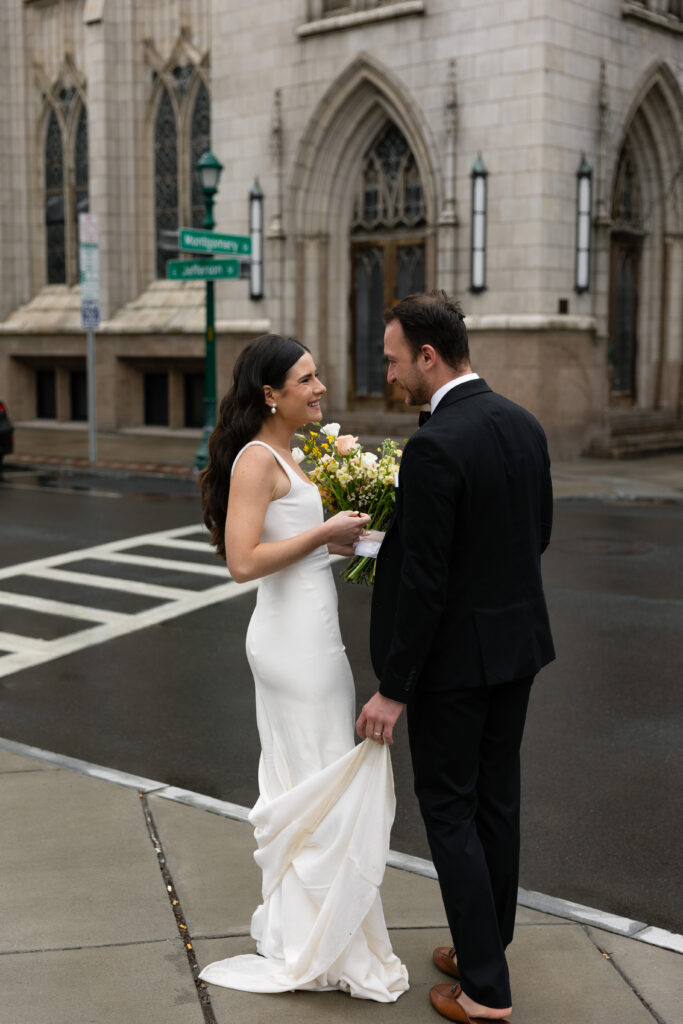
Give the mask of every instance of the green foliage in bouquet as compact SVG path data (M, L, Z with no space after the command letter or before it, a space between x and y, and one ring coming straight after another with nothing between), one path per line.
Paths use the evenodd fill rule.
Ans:
M339 424L331 423L317 429L311 430L308 435L296 435L302 442L302 447L293 450L294 458L309 465L308 473L318 487L326 513L331 514L346 510L356 510L370 515L369 529L384 531L389 523L395 503L395 475L398 471L402 452L395 441L385 439L375 452L365 451L354 435L339 435ZM376 560L370 557L354 556L340 575L346 582L373 584Z

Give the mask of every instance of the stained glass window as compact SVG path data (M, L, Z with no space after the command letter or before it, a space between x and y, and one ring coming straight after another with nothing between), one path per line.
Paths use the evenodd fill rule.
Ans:
M202 82L195 98L191 127L190 166L191 194L191 209L192 227L199 228L203 226L205 211L203 196L198 176L195 170L196 164L205 151L210 148L210 100L208 90Z
M637 227L641 225L641 210L640 191L632 157L628 147L624 146L620 155L617 173L612 214L615 224Z
M354 261L355 321L355 393L359 396L382 396L384 383L383 348L383 330L382 313L384 305L384 249L380 246L356 248Z
M194 68L192 64L181 66L176 66L173 70L173 75L178 87L180 94L184 96L187 91L189 84L193 74Z
M48 123L45 146L45 212L47 263L47 283L66 283L65 237L64 224L64 168L62 134L56 113L52 110Z
M155 207L157 254L157 276L165 277L167 260L177 257L177 246L173 241L172 233L178 230L178 182L177 131L175 115L169 93L164 91L160 100L156 116L154 141L155 149Z
M74 209L76 220L79 214L89 212L89 200L88 187L89 183L88 160L88 125L86 108L83 107L80 114L75 142L75 198Z
M365 156L354 208L352 230L365 232L380 229L403 228L414 228L425 224L424 196L419 173L414 157L402 132L393 123L388 125Z

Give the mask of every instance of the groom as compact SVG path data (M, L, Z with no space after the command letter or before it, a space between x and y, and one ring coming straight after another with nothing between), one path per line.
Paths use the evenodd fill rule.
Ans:
M371 656L380 687L358 716L358 735L391 744L394 724L407 704L409 739L417 792L454 946L435 949L433 962L461 985L435 985L429 997L437 1011L451 1020L502 1019L512 1008L505 949L512 939L517 897L519 849L519 753L531 685L536 672L555 657L541 580L540 557L549 542L552 518L552 493L546 438L534 416L491 390L470 368L467 333L461 308L442 291L405 297L385 313L384 353L388 363L388 381L401 387L408 405L430 404L431 416L406 444L401 464L395 514L378 555L372 605Z

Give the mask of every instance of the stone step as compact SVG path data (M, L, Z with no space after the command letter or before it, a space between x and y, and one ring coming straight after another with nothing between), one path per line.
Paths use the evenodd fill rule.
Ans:
M652 410L625 412L611 411L609 415L609 427L611 436L615 437L623 435L638 435L646 433L663 433L683 429L683 424L680 418L670 411Z
M586 453L588 457L602 458L623 459L683 451L683 429L679 429L657 432L647 432L631 434L621 434L604 439L594 441Z

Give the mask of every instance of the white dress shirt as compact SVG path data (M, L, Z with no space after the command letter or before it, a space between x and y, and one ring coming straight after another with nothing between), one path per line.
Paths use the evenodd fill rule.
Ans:
M433 414L437 406L446 393L456 386L475 379L479 379L479 374L472 372L450 380L440 387L432 396L430 400L430 411Z

